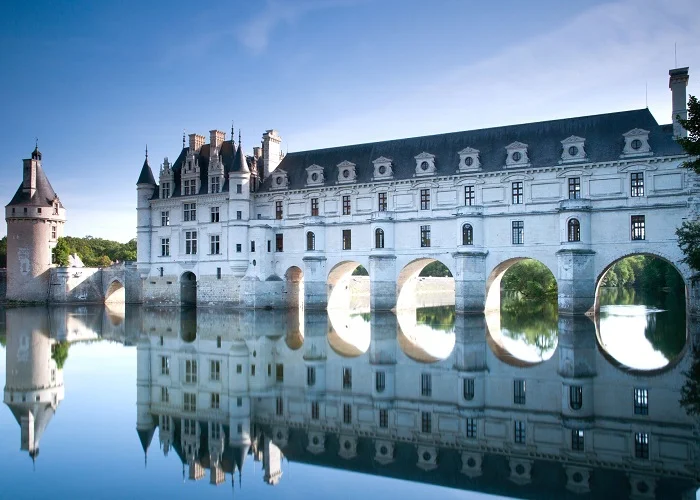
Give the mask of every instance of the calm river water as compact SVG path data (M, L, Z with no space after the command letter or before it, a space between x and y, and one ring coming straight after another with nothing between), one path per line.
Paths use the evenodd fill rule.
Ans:
M693 498L700 482L697 418L686 413L691 404L700 405L700 391L685 374L695 361L686 339L697 327L686 328L683 300L662 295L652 297L626 290L604 290L598 319L557 317L556 306L526 304L504 297L501 315L459 315L450 306L385 313L351 314L345 311L227 312L209 310L79 307L0 309L0 376L6 406L0 413L0 489L3 498L274 498L616 498ZM684 386L689 404L679 404Z

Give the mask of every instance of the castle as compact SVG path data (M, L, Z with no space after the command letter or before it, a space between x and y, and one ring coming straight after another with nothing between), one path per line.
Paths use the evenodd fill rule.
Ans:
M249 306L327 308L336 290L347 288L350 273L361 264L369 273L369 307L375 311L412 306L405 290L415 290L419 271L435 259L445 264L454 277L454 301L458 311L476 312L499 307L498 283L509 266L523 258L534 258L545 264L557 279L560 312L576 314L595 309L597 288L608 267L627 255L653 254L673 263L688 283L691 275L676 244L675 227L696 212L698 191L692 173L679 167L687 157L674 138L687 134L676 118L686 118L687 67L669 71L674 123L661 126L646 109L283 154L278 131L268 130L250 158L243 153L243 143L212 129L208 145L203 135L191 134L174 162L164 159L156 179L146 158L137 182L138 240L138 265L145 303Z

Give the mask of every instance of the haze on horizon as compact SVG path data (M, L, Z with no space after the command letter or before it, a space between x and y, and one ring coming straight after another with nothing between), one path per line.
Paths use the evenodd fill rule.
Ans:
M459 0L413 1L387 0L321 0L234 2L193 9L192 2L140 2L129 0L115 4L82 0L63 4L42 0L0 7L0 63L5 71L0 86L0 108L3 112L0 196L6 205L20 184L22 159L29 155L38 136L45 171L67 210L66 235L100 237L125 241L135 237L136 182L147 145L154 174L165 156L173 160L180 153L183 129L208 136L209 129L242 129L244 150L250 155L266 129L276 128L282 136L284 150L295 151L648 107L660 123L671 122L671 98L667 71L674 66L674 43L679 67L690 66L689 95L700 94L700 42L696 35L700 11L692 0L669 2L642 0L559 2L552 0L534 2L526 8L514 0L475 6ZM1 224L0 237L6 234L6 224Z

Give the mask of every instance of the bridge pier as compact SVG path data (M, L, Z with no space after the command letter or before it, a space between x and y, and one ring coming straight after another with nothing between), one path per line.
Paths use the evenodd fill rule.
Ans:
M308 255L303 258L304 266L304 309L326 309L328 304L327 278L326 265L326 258L322 255Z
M397 300L397 286L395 278L396 274L396 256L392 254L373 254L369 258L370 292L370 308L374 311L390 311L396 306Z
M455 308L457 312L472 313L480 313L484 311L486 300L486 260L487 252L479 251L465 251L461 249L453 255L455 266L455 272L454 276L455 284Z
M557 252L558 274L557 278L558 294L558 304L559 314L585 314L594 306L595 298L596 278L594 270L594 260L595 252L585 249L562 249Z

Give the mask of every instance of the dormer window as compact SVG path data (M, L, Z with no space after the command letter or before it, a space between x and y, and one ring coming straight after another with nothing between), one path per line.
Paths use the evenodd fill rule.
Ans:
M344 161L337 165L338 169L338 183L348 183L356 181L356 165L353 163L348 161Z
M523 167L529 167L530 165L528 155L528 145L517 141L506 146L507 157L506 158L506 168Z
M287 174L285 171L278 168L273 172L272 177L272 184L271 189L275 190L286 189L288 186L288 179Z
M629 131L623 135L625 141L625 145L621 157L632 157L653 154L648 141L649 137L649 131L637 128Z
M460 159L458 167L458 171L463 172L475 171L480 169L481 165L480 166L479 150L469 147L467 147L458 152Z
M416 176L420 176L433 175L435 172L435 155L426 152L422 152L422 153L414 157L416 161L416 171L415 169Z
M561 163L568 163L585 160L586 159L586 155L584 147L585 139L573 135L561 141L562 146Z
M392 159L381 156L372 162L374 166L374 179L387 179L393 177Z
M323 171L323 167L315 164L306 168L307 174L307 186L319 186L324 184L325 180Z

